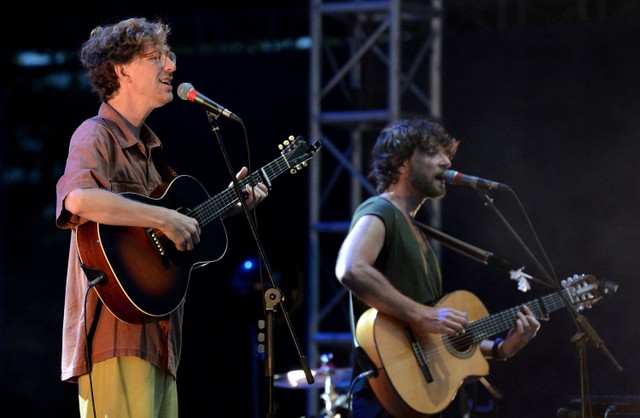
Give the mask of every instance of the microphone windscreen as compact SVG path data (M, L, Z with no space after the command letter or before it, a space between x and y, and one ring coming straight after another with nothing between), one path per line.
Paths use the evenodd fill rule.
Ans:
M179 85L177 91L179 97L183 100L188 100L188 97L189 93L195 88L189 83L186 82Z

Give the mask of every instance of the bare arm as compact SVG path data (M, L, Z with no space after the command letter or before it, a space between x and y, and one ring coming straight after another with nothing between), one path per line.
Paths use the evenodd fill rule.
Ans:
M363 216L354 226L345 239L340 249L335 270L336 276L341 283L363 301L379 311L392 316L424 332L435 333L453 334L462 331L467 322L468 314L452 308L434 308L425 306L416 302L399 292L380 271L376 269L373 265L383 245L385 233L385 227L381 220L374 216Z

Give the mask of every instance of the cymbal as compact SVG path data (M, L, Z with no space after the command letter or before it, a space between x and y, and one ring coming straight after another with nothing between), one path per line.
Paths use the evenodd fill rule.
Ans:
M274 375L274 386L279 388L300 389L320 389L324 388L327 377L331 377L331 384L335 387L346 387L350 384L352 372L352 368L339 368L324 366L320 368L311 370L311 373L314 378L314 383L308 384L304 370L295 370L280 374Z

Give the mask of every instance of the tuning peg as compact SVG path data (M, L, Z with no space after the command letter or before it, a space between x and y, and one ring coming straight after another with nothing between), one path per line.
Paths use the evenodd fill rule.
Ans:
M577 282L584 279L585 278L585 274L573 274L573 275L561 281L562 286L566 288L567 288L573 285L573 283Z
M618 284L607 280L603 280L605 281L602 281L603 288L603 292L605 296L608 296L616 292L618 288Z

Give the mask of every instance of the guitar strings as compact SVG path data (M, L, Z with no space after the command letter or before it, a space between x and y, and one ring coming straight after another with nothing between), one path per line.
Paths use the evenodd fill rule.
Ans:
M542 318L551 312L564 307L564 302L560 295L553 293L524 304L470 322L464 332L452 336L446 335L435 335L436 338L442 338L442 344L432 345L433 334L425 338L418 337L417 341L426 358L428 367L430 359L438 358L442 353L449 353L457 357L461 355L467 356L472 354L478 343L483 340L513 327L516 322L516 313L521 310L523 306L528 306L537 318ZM412 348L387 357L387 360L398 360L414 354ZM566 296L571 297L570 289L564 289L563 292Z
M218 194L203 202L196 206L187 215L196 218L202 227L213 220L217 219L228 209L235 204L239 202L238 196L233 187L229 187ZM266 173L268 178L274 178L286 171L290 168L283 155L275 160L263 167L262 170ZM239 186L242 190L248 184L254 185L262 180L259 172L255 172L239 181Z

